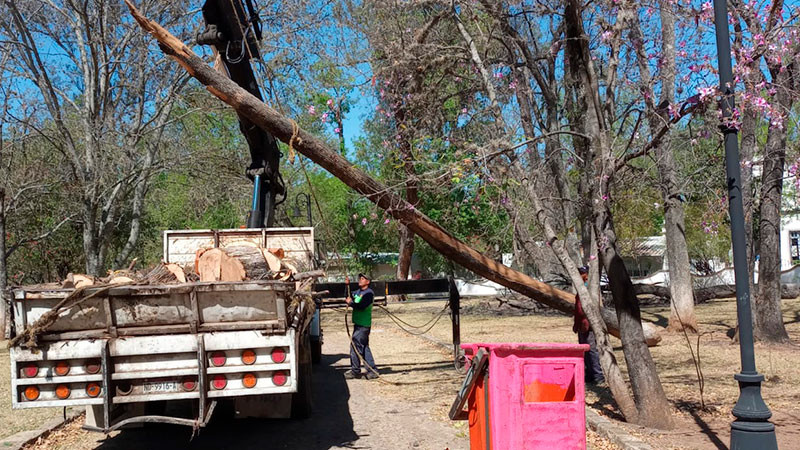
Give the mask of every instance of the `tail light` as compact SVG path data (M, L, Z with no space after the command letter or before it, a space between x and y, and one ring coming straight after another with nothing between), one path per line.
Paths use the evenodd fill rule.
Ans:
M63 385L58 385L55 390L55 394L57 398L62 400L67 399L70 395L71 391L69 387L66 385L61 384Z
M101 369L101 365L99 360L88 360L84 365L84 367L85 371L89 374L95 374L99 373Z
M31 364L27 364L22 367L22 373L24 377L29 378L37 377L39 369L38 366L34 363L29 363Z
M213 366L218 367L225 365L227 359L225 353L221 351L217 351L212 353L210 358Z
M181 386L184 391L192 391L196 389L197 385L195 378L191 377L184 377L181 382Z
M213 388L217 390L221 390L225 388L227 385L227 378L223 375L214 375L211 380L211 384Z
M40 392L39 388L35 386L27 386L23 392L23 394L26 400L31 401L38 399Z
M254 351L249 349L248 350L244 350L242 353L241 359L243 364L247 365L251 365L255 363L256 359L256 355Z
M256 386L257 381L257 377L252 373L248 373L244 374L242 379L242 383L245 388L252 388Z
M285 385L288 379L287 374L283 371L277 371L272 374L272 380L273 384L277 386L281 386Z
M271 359L276 363L283 363L286 359L286 351L282 348L273 348L272 352L271 353Z
M60 361L58 362L57 362L54 368L54 373L58 376L66 376L70 371L70 364L64 361Z
M99 396L101 392L101 388L99 384L94 382L91 382L86 385L85 391L88 396L94 398ZM120 392L119 386L117 391ZM130 393L130 388L127 392ZM122 394L125 395L127 394Z

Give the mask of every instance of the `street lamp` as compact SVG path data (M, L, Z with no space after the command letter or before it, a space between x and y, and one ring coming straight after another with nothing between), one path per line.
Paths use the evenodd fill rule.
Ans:
M718 65L722 98L720 105L722 112L723 120L720 126L724 136L725 152L734 265L741 362L741 372L733 376L739 382L740 392L739 398L731 413L737 418L731 425L731 450L769 450L778 449L774 425L767 420L771 417L771 412L761 396L761 383L765 378L756 371L754 352L752 316L749 287L749 275L746 251L746 245L737 130L731 121L735 105L727 6L726 0L714 0L716 40L718 53Z
M294 204L293 213L293 217L298 218L302 217L301 208L302 205L305 205L307 221L309 226L313 226L312 220L311 205L311 199L309 195L301 192L296 195Z

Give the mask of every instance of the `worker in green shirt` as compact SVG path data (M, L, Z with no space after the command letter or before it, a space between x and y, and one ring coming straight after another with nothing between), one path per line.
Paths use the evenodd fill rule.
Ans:
M358 355L361 355L366 365L366 379L373 379L378 378L378 373L369 345L369 337L371 328L374 293L370 287L370 280L365 274L361 273L358 278L359 289L346 298L347 305L353 308L352 316L353 328L352 339L350 351L351 370L345 373L345 378L350 379L361 377L361 361ZM349 283L349 277L346 277L346 283Z

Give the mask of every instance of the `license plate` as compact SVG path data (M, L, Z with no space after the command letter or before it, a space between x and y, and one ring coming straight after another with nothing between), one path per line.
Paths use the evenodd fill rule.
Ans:
M146 394L168 392L172 392L178 390L178 386L177 382L173 381L158 381L156 382L145 382L143 385L143 393Z

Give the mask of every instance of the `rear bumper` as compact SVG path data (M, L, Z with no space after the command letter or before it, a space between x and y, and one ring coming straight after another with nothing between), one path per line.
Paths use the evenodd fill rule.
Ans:
M133 421L158 421L172 423L182 420L201 427L210 416L216 399L231 397L293 393L297 391L298 353L299 345L295 330L289 329L287 333L279 335L266 335L257 330L151 336L140 336L108 339L63 341L47 343L36 351L17 348L11 348L12 394L12 408L27 408L87 405L102 406L102 431L110 431L122 425L112 420L116 408L125 404L175 400L193 400L198 402L198 416L196 420L165 418L158 420L153 416L126 419L126 423Z

